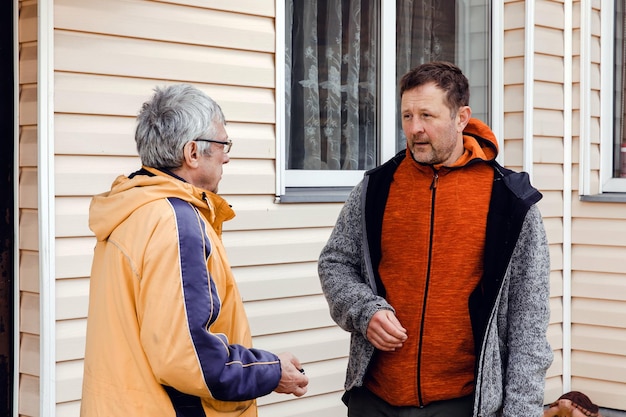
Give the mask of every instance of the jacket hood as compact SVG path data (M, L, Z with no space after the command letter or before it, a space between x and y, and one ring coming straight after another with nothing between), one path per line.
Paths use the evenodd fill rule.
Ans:
M131 178L122 174L114 180L110 191L94 196L91 202L89 212L89 227L94 233L98 241L106 240L116 227L129 217L136 209L153 201L172 197L181 199L194 205L206 218L217 233L221 235L222 223L233 218L236 214L224 199L213 193L196 187L156 169L145 166L141 168L149 175L136 175Z
M465 152L452 166L460 166L465 165L471 161L477 159L485 161L491 161L495 159L498 154L498 144L495 135L487 125L481 121L475 118L471 118L468 123L463 132L463 140Z

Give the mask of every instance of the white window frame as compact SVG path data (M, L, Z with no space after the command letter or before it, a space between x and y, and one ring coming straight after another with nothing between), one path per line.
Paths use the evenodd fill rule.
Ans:
M288 188L328 189L334 187L348 191L363 178L364 170L341 171L291 170L286 169L285 100L285 2L280 0L276 3L276 80L275 84L276 100L276 199L280 202L281 196L285 196ZM381 0L381 28L379 134L384 139L379 141L379 163L386 161L396 154L395 144L396 136L396 58L396 1ZM503 76L503 58L502 43L503 31L501 21L504 6L498 1L494 0L490 3L492 8L491 29L492 43L491 60L492 64L491 87L491 104L492 129L498 138L502 138L503 130L502 126ZM305 201L310 200L305 197L295 201ZM498 159L503 159L501 154Z
M615 140L614 135L614 77L613 70L615 66L614 58L615 36L614 0L604 0L601 6L601 40L601 107L600 118L601 122L600 133L600 174L599 193L626 193L626 178L613 178L614 144ZM581 150L581 164L583 176L580 189L583 196L591 194L589 177L591 170L589 159L591 148L590 144L581 142L581 146L585 146ZM588 27L582 32L588 34L586 42L590 42L591 12L591 2L587 0L587 7L582 10L581 28ZM583 124L581 119L581 136L583 133ZM585 95L589 95L591 91L584 91ZM582 117L589 117L589 111ZM589 72L591 63L589 62L587 69ZM591 55L588 50L588 59ZM584 0L581 5L586 5Z
M276 4L276 131L277 138L276 168L276 197L285 196L287 187L354 187L363 176L365 170L333 171L309 170L287 170L285 164L286 159L285 110L285 30L285 5L284 0L278 0ZM395 53L396 34L395 19L396 8L395 1L381 1L381 46L380 93L381 101L379 111L379 134L390 139L379 142L379 154L381 162L390 159L395 153L395 96L396 92L395 77L395 68L396 64Z

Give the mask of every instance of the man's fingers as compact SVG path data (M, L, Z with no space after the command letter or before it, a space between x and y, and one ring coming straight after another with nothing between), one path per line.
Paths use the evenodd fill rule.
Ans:
M406 329L404 329L397 318L393 313L389 312L390 314L386 315L386 320L382 322L382 326L385 332L390 335L399 340L403 341L407 339Z
M371 343L379 350L390 351L394 350L402 346L403 343L407 338L406 330L403 328L393 312L386 310L381 310L373 315L368 328L366 336Z

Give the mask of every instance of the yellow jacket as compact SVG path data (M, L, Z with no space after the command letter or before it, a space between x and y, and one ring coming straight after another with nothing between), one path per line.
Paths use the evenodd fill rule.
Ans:
M257 416L255 398L270 393L278 384L281 372L278 357L272 353L251 348L251 335L242 302L221 241L222 222L234 218L234 212L223 198L155 169L145 167L129 177L118 176L109 192L95 196L90 207L90 227L97 237L90 283L90 292L81 417L186 416Z

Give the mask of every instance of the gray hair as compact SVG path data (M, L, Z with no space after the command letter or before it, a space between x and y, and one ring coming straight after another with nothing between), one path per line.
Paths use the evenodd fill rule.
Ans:
M154 95L144 103L137 117L137 125L135 135L136 146L143 165L158 168L177 168L183 165L183 148L185 144L202 136L209 138L214 138L216 123L225 124L225 118L219 105L205 93L188 84L178 84L165 87L156 87ZM197 142L200 152L209 152L211 143Z

